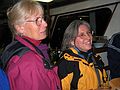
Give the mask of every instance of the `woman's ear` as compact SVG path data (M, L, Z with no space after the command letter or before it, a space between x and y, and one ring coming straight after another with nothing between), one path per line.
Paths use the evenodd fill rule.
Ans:
M18 33L23 34L24 32L24 27L21 25L15 25L15 28Z

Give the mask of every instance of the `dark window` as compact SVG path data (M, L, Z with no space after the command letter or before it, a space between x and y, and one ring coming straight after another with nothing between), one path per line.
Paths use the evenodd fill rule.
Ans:
M103 36L105 32L111 16L112 14L111 10L108 8L103 8L101 9L95 10L86 12L71 14L58 17L56 25L54 30L53 35L50 41L50 45L52 49L56 49L56 48L60 49L61 47L61 43L63 38L64 32L67 27L73 20L80 19L85 20L90 23L91 26L94 31L94 35L99 36Z

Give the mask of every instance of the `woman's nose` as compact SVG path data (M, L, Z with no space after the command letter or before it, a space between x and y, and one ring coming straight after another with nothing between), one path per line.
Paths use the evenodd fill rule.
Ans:
M47 22L44 20L43 19L44 26L47 27Z
M92 35L90 34L86 34L86 38L89 39L91 39Z

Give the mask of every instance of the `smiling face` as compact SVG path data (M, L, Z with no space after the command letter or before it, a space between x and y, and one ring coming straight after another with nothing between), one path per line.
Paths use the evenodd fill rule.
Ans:
M74 42L76 47L80 50L84 52L86 52L92 48L92 36L91 32L87 26L85 25L80 25L79 28L78 32L78 36L76 37L75 42Z

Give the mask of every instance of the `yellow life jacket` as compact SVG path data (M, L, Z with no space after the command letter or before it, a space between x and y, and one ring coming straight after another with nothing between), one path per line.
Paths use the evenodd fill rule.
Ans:
M63 57L65 58L63 59L74 62L78 62L79 63L80 75L81 77L79 78L77 86L79 88L76 90L93 90L98 88L99 84L98 85L98 80L95 68L93 63L89 63L84 59L79 57L73 56L69 55L71 54L65 53L64 53ZM62 90L70 90L71 86L71 83L73 79L74 75L73 71L72 73L69 73L66 77L61 80L62 84ZM102 74L100 70L98 70L100 78L101 84L102 82ZM69 48L71 49L73 53L78 54L78 52L73 48Z

